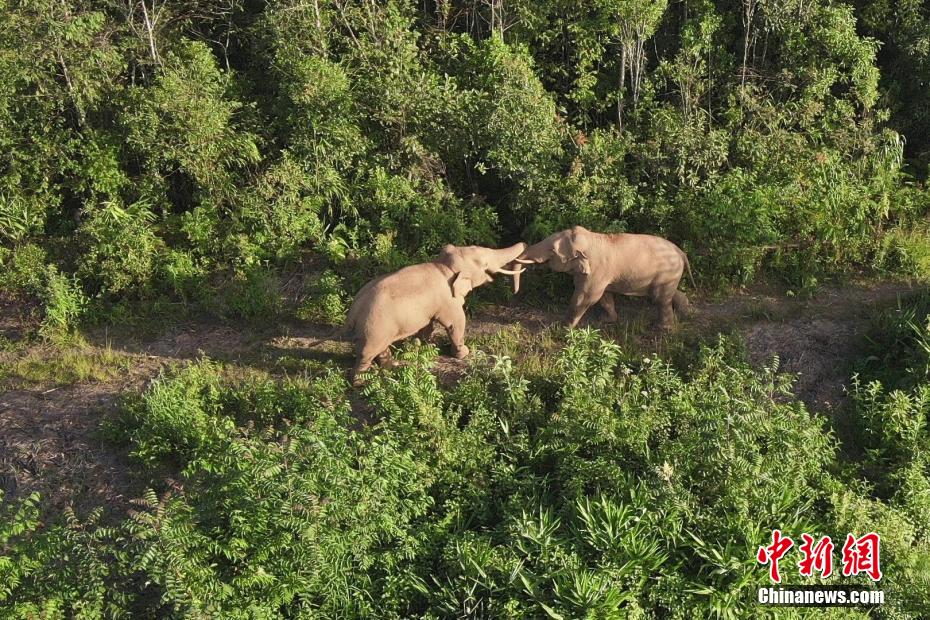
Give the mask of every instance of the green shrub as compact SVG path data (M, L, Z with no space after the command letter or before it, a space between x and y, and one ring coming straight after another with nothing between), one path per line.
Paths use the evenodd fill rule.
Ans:
M727 174L706 194L700 197L685 213L689 238L697 240L694 245L704 252L691 254L696 270L718 274L728 282L749 283L758 273L769 246L779 241L784 225L781 220L788 206L785 202L784 189L771 184L761 183L753 174L737 169Z
M284 263L297 257L308 248L321 245L324 238L323 224L321 220L322 198L306 172L290 153L285 153L281 160L269 168L256 181L253 189L238 198L234 227L238 263L246 266L263 261ZM210 233L198 235L203 238L201 245L209 253L209 245Z
M17 295L26 295L38 297L42 294L45 282L46 266L46 253L41 247L30 243L11 249L0 247L0 289Z
M880 531L885 590L895 596L875 612L881 617L917 618L926 599L925 568L930 559L926 508L926 428L913 425L915 409L896 399L859 402L883 469L849 477L827 423L790 398L790 380L771 369L753 372L728 340L703 349L686 373L658 359L628 355L593 330L573 330L554 364L543 373L528 372L507 358L477 356L458 385L444 389L431 369L438 351L432 345L407 347L398 353L401 368L372 371L361 394L352 395L343 374L327 370L315 378L232 377L205 361L162 376L126 406L116 434L150 476L174 462L179 472L169 491L145 493L128 520L115 529L76 523L37 530L34 505L13 509L0 568L9 577L5 596L27 610L49 605L65 616L84 609L191 616L264 617L312 613L327 617L440 617L460 613L497 617L750 616L758 613L754 590L768 582L767 571L755 561L756 551L777 527L797 540L801 532L831 535L836 542L848 532ZM877 481L880 497L869 496L865 483ZM784 570L788 583L802 583L794 571ZM359 426L353 416L361 412L371 421Z
M223 287L219 294L222 305L219 311L224 315L244 320L265 322L276 319L280 311L282 303L278 279L275 274L263 267L256 265L234 275Z
M20 244L38 235L44 224L46 215L44 205L35 197L27 197L15 194L9 196L0 192L0 239L5 243Z
M142 169L139 191L143 198L158 206L169 203L172 196L172 184L191 183L186 191L204 192L204 204L211 205L211 199L228 199L235 191L234 171L259 161L260 157L254 135L236 124L237 116L242 104L229 95L230 76L220 71L216 58L205 43L180 37L165 55L162 68L148 85L129 85L119 110L118 121L126 136L126 145Z
M208 306L208 271L203 262L195 257L192 252L169 249L162 258L159 278L166 284L169 291L186 302L200 302Z
M895 593L894 609L919 617L930 595L930 582L926 577L930 568L930 522L927 518L930 501L930 341L930 297L923 291L899 302L898 308L879 313L873 318L872 339L864 363L860 364L862 375L853 380L851 415L857 432L855 438L858 446L865 454L859 466L883 502L845 496L837 506L841 520L862 531L865 526L881 532L884 556L890 565L885 572L893 570L900 577L883 584L889 594Z
M161 244L153 229L156 219L148 204L141 202L124 207L111 202L87 210L79 232L84 238L84 250L78 269L78 276L106 296L113 297L118 295L139 296L151 291Z
M345 291L343 281L335 272L328 270L312 279L307 296L301 303L297 311L297 317L303 320L330 325L339 325L344 322L350 301Z
M7 602L23 581L31 576L39 565L34 556L34 550L29 550L24 541L28 541L28 535L36 530L39 522L38 494L30 495L14 505L4 501L3 491L0 491L0 509L3 517L0 521L0 546L4 551L0 559L0 597L0 603Z
M930 277L930 232L924 227L919 225L912 228L896 228L891 230L882 238L876 259L878 265L893 273L897 273L913 277L925 283Z
M190 365L174 375L163 375L155 379L140 399L130 399L116 431L133 444L132 456L147 462L157 462L169 459L182 464L195 458L232 432L233 426L231 419L219 415L221 378L217 366L205 361Z
M42 298L45 314L39 332L45 338L52 341L59 341L66 340L73 334L88 306L88 300L81 287L80 282L76 277L69 277L58 272L54 266L49 266L46 271L46 283Z
M119 577L128 573L121 551L116 550L116 529L101 524L102 509L97 509L84 520L79 519L71 509L66 509L62 522L48 525L39 522L39 496L35 494L14 503L6 502L0 491L0 550L0 576L4 580L0 592L0 609L13 618L73 618L92 619L107 617L128 617L128 603L133 595L126 593Z

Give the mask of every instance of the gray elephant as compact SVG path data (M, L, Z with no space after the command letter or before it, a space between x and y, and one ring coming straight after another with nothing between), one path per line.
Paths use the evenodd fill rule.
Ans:
M348 313L346 328L355 341L356 363L352 373L354 382L358 383L358 375L368 369L376 358L383 364L391 363L390 344L415 334L427 338L435 321L446 329L453 346L455 357L460 359L468 355L469 350L464 341L466 319L463 307L465 296L474 288L492 281L493 274L513 275L516 281L523 269L508 270L504 268L526 249L526 243L519 243L508 248L496 249L475 246L459 247L452 245L445 246L434 261L410 266L371 281L359 291Z
M684 252L670 241L655 236L639 234L603 234L590 231L579 225L552 235L525 250L515 262L519 264L533 264L546 263L555 271L573 273L575 289L570 302L567 324L573 328L590 306L599 302L611 322L618 320L612 293L633 296L648 296L658 307L660 328L670 328L674 317L673 308L680 312L688 311L688 297L677 289L686 267L693 285L688 259ZM515 276L515 287L519 286L519 276Z

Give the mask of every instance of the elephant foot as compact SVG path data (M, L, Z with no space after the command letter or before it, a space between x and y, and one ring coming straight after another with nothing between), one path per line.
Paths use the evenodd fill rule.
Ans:
M362 376L363 373L358 371L353 371L351 375L351 385L355 388L360 388L365 384L365 380Z
M461 345L460 347L456 347L454 351L454 357L457 359L462 359L468 356L470 352L470 348L465 345Z
M390 349L387 349L380 354L376 358L379 365L383 368L392 368L397 364L393 357Z

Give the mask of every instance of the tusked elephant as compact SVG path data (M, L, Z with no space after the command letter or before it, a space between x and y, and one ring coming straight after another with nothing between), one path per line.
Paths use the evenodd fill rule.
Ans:
M674 317L673 308L680 312L688 311L689 303L687 296L676 289L686 268L694 286L687 255L672 242L655 236L640 234L603 234L590 231L580 225L553 234L525 250L516 260L516 264L535 264L546 263L554 271L573 273L575 289L571 299L566 323L574 328L590 306L599 302L611 322L618 320L612 293L634 296L648 296L658 307L660 328L670 328ZM515 276L515 288L519 286L519 276Z
M466 295L474 288L492 281L493 274L512 275L515 279L515 293L517 279L523 268L512 270L504 268L528 247L524 242L507 248L497 249L475 246L459 247L447 244L433 262L413 265L371 281L359 291L347 315L346 330L355 340L356 362L352 373L353 381L358 384L358 375L368 369L376 358L383 364L391 363L390 344L415 334L426 338L435 320L446 329L452 343L455 357L460 359L468 355L469 350L464 341L466 318L463 307Z

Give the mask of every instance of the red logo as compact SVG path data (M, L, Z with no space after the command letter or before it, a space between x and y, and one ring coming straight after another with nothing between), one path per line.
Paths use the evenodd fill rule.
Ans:
M842 549L842 575L847 577L865 573L874 581L879 581L882 577L880 566L880 536L876 533L872 532L857 538L852 534L848 534ZM833 571L833 558L834 544L829 536L823 536L818 540L806 533L802 533L803 543L797 548L802 556L798 564L800 576L811 577L816 572L823 578L829 577ZM772 541L770 545L759 547L756 558L759 564L769 564L770 579L775 583L781 583L779 564L794 544L792 538L782 535L781 530L775 529L772 533Z
M794 545L793 541L787 537L783 537L780 530L777 529L772 532L772 544L766 547L760 547L757 553L757 561L762 564L770 563L770 577L773 582L777 583L781 583L781 577L779 571L778 562L788 551Z
M814 570L818 571L824 579L833 573L832 556L834 545L829 536L824 536L814 545L814 538L805 532L802 536L804 542L799 548L803 556L802 560L798 563L801 576L812 576Z
M848 534L846 541L842 548L843 564L842 572L843 576L854 576L864 572L874 581L879 581L882 577L879 561L880 547L880 538L877 533L871 532L857 539L852 534Z

